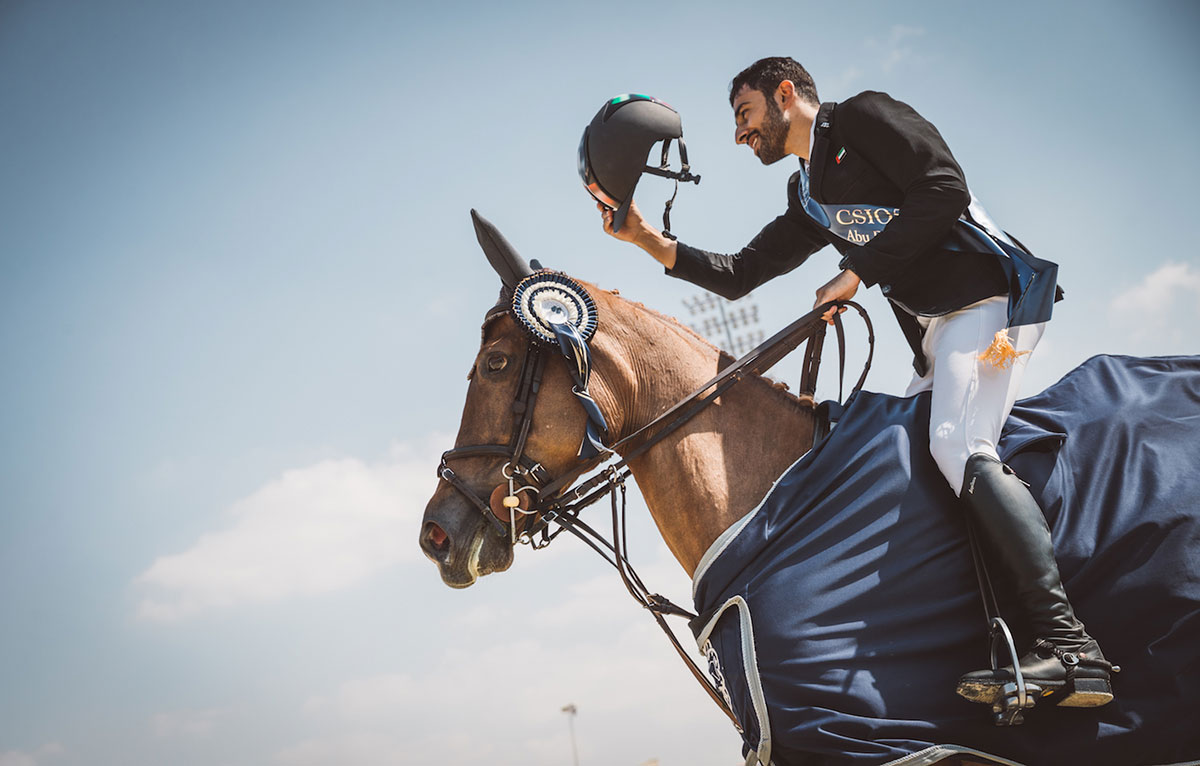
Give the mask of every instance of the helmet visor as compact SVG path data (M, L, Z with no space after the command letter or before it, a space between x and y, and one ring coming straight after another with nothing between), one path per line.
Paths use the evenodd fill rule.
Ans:
M593 171L587 155L590 126L584 130L578 150L578 171L584 186L593 198L610 209L617 209L621 203L606 192L600 185Z

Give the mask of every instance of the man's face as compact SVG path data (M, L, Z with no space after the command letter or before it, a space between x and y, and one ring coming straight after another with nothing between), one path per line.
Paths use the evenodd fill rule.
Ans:
M739 144L747 144L764 165L771 165L786 156L786 142L789 125L777 103L773 100L768 98L760 91L744 85L734 97L733 108L735 119L735 142Z

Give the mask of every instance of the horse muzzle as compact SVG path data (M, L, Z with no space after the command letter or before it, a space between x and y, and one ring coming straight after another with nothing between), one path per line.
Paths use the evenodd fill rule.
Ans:
M452 588L467 588L481 576L508 569L513 560L513 549L508 537L497 534L494 527L472 507L455 497L453 491L446 493L439 490L426 508L419 539L420 548L438 567L443 581Z

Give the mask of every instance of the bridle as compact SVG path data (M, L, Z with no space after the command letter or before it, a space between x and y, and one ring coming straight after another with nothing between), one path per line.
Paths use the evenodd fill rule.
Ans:
M480 512L498 535L508 537L513 544L533 540L517 533L516 513L521 512L518 505L510 507L510 520L506 523L496 516L489 501L485 501L450 468L449 460L476 457L499 457L507 459L501 470L509 485L507 498L516 498L519 492L528 491L540 494L540 487L551 481L545 467L524 453L545 366L543 346L530 341L523 360L516 395L511 407L513 418L512 434L507 445L477 445L457 447L443 452L437 475L450 484ZM499 304L485 316L484 327L508 310L503 304ZM518 474L526 482L519 488L515 486Z
M740 731L740 723L711 681L696 666L662 616L675 615L693 619L697 616L656 593L652 593L635 573L626 556L625 481L630 475L629 462L654 447L744 378L762 374L807 339L800 395L813 396L826 323L822 316L831 309L839 345L839 400L845 360L845 339L840 314L843 307L854 307L867 327L869 350L863 370L850 395L862 388L875 350L873 328L865 309L851 301L826 303L801 317L752 350L650 422L609 446L606 452L580 461L562 476L552 479L542 464L525 452L546 361L546 348L531 339L527 347L512 408L513 422L509 444L464 445L443 452L437 475L452 486L480 512L499 536L508 537L512 544L525 543L536 549L544 548L564 530L571 532L616 568L632 597L651 613L694 676ZM498 518L490 503L479 496L452 468L449 461L474 457L505 458L502 473L508 483L504 504L511 513L507 523ZM581 511L608 495L612 502L612 541L578 518ZM487 313L483 327L510 310L502 297L501 301ZM538 497L527 510L519 507L518 493L528 491ZM622 448L641 440L613 464L600 467ZM582 475L599 468L591 477L575 483ZM519 532L517 514L522 516ZM559 528L550 532L552 522Z

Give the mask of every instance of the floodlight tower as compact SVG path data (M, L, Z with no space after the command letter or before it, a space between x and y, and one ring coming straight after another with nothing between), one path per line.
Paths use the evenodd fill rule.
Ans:
M579 763L578 758L573 722L577 712L577 708L572 702L562 707L561 711L567 714L571 741L574 766L578 766Z
M736 301L728 301L711 293L702 293L682 301L691 316L696 317L693 329L733 356L739 357L759 344L764 338L763 330L757 328L759 321L759 311L757 303L753 301L753 293L749 293ZM733 330L738 330L739 334L735 336Z

